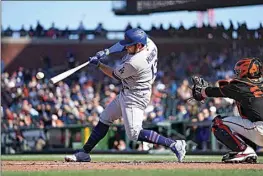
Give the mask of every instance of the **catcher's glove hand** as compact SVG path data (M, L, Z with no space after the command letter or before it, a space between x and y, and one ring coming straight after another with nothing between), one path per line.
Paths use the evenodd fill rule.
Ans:
M202 95L202 89L203 89L209 86L208 82L206 81L202 78L197 76L193 76L191 79L193 83L192 92L193 98L197 101L202 101L206 98Z

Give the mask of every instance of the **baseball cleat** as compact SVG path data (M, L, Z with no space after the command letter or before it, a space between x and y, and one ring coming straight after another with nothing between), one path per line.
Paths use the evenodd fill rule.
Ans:
M173 153L175 153L178 159L178 162L182 162L185 156L186 152L186 144L185 140L177 140L177 141L171 144L170 149L171 149Z
M246 150L242 152L230 152L224 155L222 159L222 162L229 163L257 163L257 155L253 149L249 146L247 146Z
M91 160L90 155L87 153L83 152L79 152L73 155L69 155L64 157L64 160L67 162L90 162Z
M64 157L64 160L67 162L77 162L77 159L75 155L68 155Z

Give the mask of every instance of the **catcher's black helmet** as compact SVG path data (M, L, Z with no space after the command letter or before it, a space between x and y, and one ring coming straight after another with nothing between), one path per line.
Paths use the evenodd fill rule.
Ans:
M252 79L254 78L258 78L262 77L263 67L262 61L258 58L245 58L240 60L235 64L235 65L234 69L235 73L238 78L242 78L247 77Z

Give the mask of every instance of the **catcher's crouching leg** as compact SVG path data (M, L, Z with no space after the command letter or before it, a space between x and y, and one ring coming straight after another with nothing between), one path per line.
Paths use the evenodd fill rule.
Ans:
M238 152L244 151L246 148L246 144L235 134L233 134L233 133L229 127L223 124L222 117L220 116L216 116L213 121L212 131L215 136L217 139L218 140L225 145L230 149L233 151Z
M222 161L225 162L249 162L253 163L257 161L257 156L254 150L243 141L238 135L239 134L234 134L231 129L227 126L223 124L223 117L219 116L218 116L214 118L213 122L212 131L215 136L217 139L219 141L225 145L230 149L233 151L223 156Z

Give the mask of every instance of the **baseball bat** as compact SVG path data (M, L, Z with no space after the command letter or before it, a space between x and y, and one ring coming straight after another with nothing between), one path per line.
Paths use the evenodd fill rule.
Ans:
M58 75L51 78L50 81L53 85L54 84L64 79L77 71L84 67L90 63L89 61L86 62L76 67L66 71Z
M89 64L89 60L88 62L86 62L76 67L66 71L58 75L51 78L50 81L53 85L54 84L62 80L79 70ZM107 56L108 54L109 56L109 54L123 51L124 47L118 42L116 43L106 50L108 50Z

